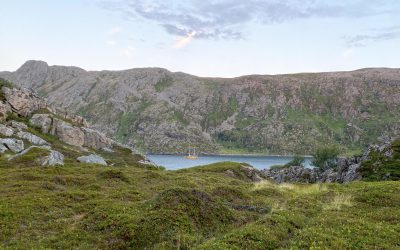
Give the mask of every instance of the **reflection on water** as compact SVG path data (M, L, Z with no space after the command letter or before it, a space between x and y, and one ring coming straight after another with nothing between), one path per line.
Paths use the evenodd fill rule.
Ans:
M204 156L200 156L197 160L193 160L187 159L183 156L171 155L146 155L149 159L158 165L163 166L168 170L174 170L183 168L187 168L201 165L205 165L218 162L227 161L245 163L247 163L258 169L263 169L268 168L274 165L283 165L289 162L293 157L281 156L252 156L230 155ZM311 158L307 157L304 164L307 168L310 166Z

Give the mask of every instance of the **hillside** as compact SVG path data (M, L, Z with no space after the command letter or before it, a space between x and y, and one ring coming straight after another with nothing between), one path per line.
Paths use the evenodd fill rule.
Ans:
M334 183L300 184L277 183L266 179L263 173L245 164L226 162L175 171L166 171L149 163L140 155L132 153L131 149L108 138L95 130L89 128L85 120L53 106L26 89L16 89L6 82L0 82L0 249L11 249L245 249L282 249L325 248L340 249L344 248L361 249L395 249L400 247L400 181L365 182L385 179L399 180L400 144L399 139L384 146L373 146L368 149L360 168L363 181L351 182L344 185Z
M344 151L357 151L376 141L377 137L400 135L400 69L366 69L350 72L316 73L268 76L255 75L230 79L216 78L203 78L181 73L173 73L164 69L152 68L117 71L86 71L77 67L49 66L44 62L30 60L15 72L1 72L0 76L12 81L18 85L35 90L41 96L47 97L50 103L61 106L76 114L82 115L99 130L123 143L127 143L145 151L161 153L181 153L186 151L188 143L197 147L199 151L211 153L220 152L250 152L287 154L294 153L311 153L321 145L336 144Z

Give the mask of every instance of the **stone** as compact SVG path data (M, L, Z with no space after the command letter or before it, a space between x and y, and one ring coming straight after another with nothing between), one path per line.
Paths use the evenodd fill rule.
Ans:
M290 167L271 169L266 169L262 171L264 177L271 179L278 183L288 182L305 183L315 183L317 180L317 170L315 169L306 168L302 166L290 166Z
M50 132L50 130L52 123L52 119L51 115L47 114L34 114L30 120L30 123L35 126L40 127L43 133L47 133L46 134Z
M28 132L23 132L21 131L19 132L15 135L21 139L24 139L35 145L44 145L48 144L48 142L37 136Z
M0 154L3 154L6 150L7 152L8 148L2 144L0 144Z
M104 159L100 156L94 154L90 154L92 155L78 157L77 160L82 163L90 163L102 165L107 165L107 164Z
M10 124L10 126L18 130L18 131L22 131L27 129L28 127L27 125L21 122L13 121L11 121Z
M349 166L347 172L342 177L341 182L343 183L347 183L351 181L360 180L361 180L362 176L361 175L358 171L359 167L360 169L360 164L353 164Z
M2 122L6 121L6 119L8 115L9 112L11 112L11 108L8 104L4 103L1 100L0 102L0 122Z
M7 138L5 139L0 139L0 144L2 144L7 148L13 152L16 153L18 153L24 150L24 144L22 140L20 140L12 138Z
M12 136L14 132L13 129L2 124L0 124L0 134L4 136L8 137Z
M22 151L17 154L13 155L12 157L8 158L8 161L10 161L27 153L34 148L40 148L48 150L52 149L49 147L51 146L31 146L26 149ZM39 159L38 159L39 161L41 160Z
M241 171L243 171L249 179L250 179L255 182L258 182L264 180L260 176L257 169L254 168L249 166L241 165L240 167Z
M19 89L14 88L12 89L4 87L3 86L2 90L5 96L7 103L11 106L11 110L16 113L22 116L26 117L30 115L35 111L46 108L47 106L47 102L34 94L33 92L23 88Z
M50 132L50 134L57 136L59 139L67 144L80 147L84 145L84 141L85 137L84 133L79 127L75 127L68 123L59 119L55 118L53 120L53 126Z
M54 150L50 150L50 154L42 159L40 161L41 165L44 166L51 166L60 165L64 165L64 156L63 154L59 152Z
M112 141L103 134L97 131L87 128L82 128L82 130L84 134L84 146L89 147L95 149L99 149L108 148L112 143Z

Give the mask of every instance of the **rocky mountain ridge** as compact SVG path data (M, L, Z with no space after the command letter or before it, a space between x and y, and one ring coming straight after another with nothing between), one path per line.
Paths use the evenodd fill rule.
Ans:
M400 134L400 108L400 69L366 69L349 72L340 72L267 76L257 75L234 78L203 78L181 73L173 73L164 69L152 68L117 71L86 71L77 67L49 66L44 62L30 60L15 72L1 72L0 77L10 80L19 86L35 90L40 95L48 98L50 103L64 108L89 120L94 127L120 142L129 144L148 152L163 153L185 153L189 143L203 153L228 152L249 152L289 154L296 153L309 154L321 145L330 144L339 146L344 150L359 150L374 142L379 136L395 136Z

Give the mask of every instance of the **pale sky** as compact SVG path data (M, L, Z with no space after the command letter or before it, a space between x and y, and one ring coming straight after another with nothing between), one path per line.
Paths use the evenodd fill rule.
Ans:
M117 70L142 67L160 67L175 71L180 71L201 76L213 76L228 77L251 74L280 74L284 73L352 70L367 67L387 67L400 68L400 1L396 0L197 0L190 1L170 0L0 0L0 71L14 71L26 61L32 59L45 61L52 65L73 65L89 70Z

